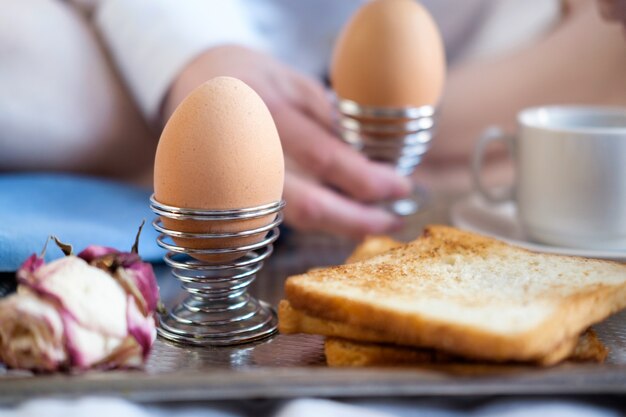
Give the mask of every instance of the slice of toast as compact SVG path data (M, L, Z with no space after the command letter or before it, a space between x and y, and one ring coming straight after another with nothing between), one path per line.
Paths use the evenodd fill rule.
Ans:
M467 359L433 349L425 349L405 347L378 343L359 342L335 337L328 337L325 342L325 353L328 366L338 367L361 366L390 366L407 365L468 363ZM604 362L608 352L593 330L589 329L580 336L578 343L572 354L567 359L571 361L582 362L588 361L593 362Z
M534 253L479 235L444 226L429 226L421 238L364 261L310 272L289 278L285 284L286 295L292 306L308 315L394 336L405 345L438 349L463 357L496 361L541 361L566 344L575 345L578 336L584 329L626 306L626 266L612 262Z
M444 362L452 359L452 355L438 350L401 347L393 344L402 342L402 338L382 332L352 326L342 323L312 317L300 311L293 309L287 300L281 300L278 307L279 329L283 334L306 333L328 336L332 341L326 343L326 351L331 355L328 361L329 365L340 366L357 365L360 361L366 364L389 364L415 362L415 363ZM563 343L549 355L541 359L539 365L549 365L565 359L576 361L589 361L602 362L608 354L608 350L590 329L578 338L572 339L577 343L569 342ZM370 236L363 241L347 259L347 263L362 261L402 245L402 243L385 236ZM342 350L341 347L352 342L361 349ZM340 358L351 358L351 354L365 358L360 360L354 358L344 360ZM380 345L380 350L375 348Z
M393 343L401 343L403 339L381 332L352 326L342 323L312 317L300 311L293 309L287 300L281 300L278 307L279 329L284 334L304 333L328 336L325 346L328 364L333 366L386 365L418 363L445 363L464 360L442 351L431 349L410 348L396 345ZM592 330L589 329L576 339L575 347L572 343L564 343L550 355L543 358L539 364L548 365L562 360L603 362L609 352ZM385 236L369 236L358 246L345 262L351 263L365 260L402 245L402 243Z
M455 358L458 362L458 357L443 351L434 349L402 346L404 340L401 335L352 326L347 324L313 317L294 309L287 300L281 300L278 307L279 331L284 334L306 333L327 336L327 340L335 340L344 341L343 345L338 345L339 341L332 344L331 352L336 352L349 342L362 347L358 350L354 350L356 355L364 356L363 361L374 364L383 364L388 359L391 364L409 362L427 363L430 357L434 362L446 362L446 359ZM603 361L609 351L595 335L591 329L581 336L565 340L549 354L536 361L537 364L547 366L557 363L565 359L574 360ZM346 357L350 351L326 359L329 365L343 366L344 360L339 358ZM351 359L345 364L349 366L352 362L359 363L358 359ZM376 353L375 346L380 346L380 353ZM328 342L325 349L328 353ZM399 352L392 352L395 348ZM424 358L419 361L415 358ZM371 356L366 353L373 352ZM366 359L372 356L373 359Z
M393 238L386 236L367 236L355 249L350 256L346 259L346 263L353 263L366 260L395 248L403 245L403 243L395 240Z

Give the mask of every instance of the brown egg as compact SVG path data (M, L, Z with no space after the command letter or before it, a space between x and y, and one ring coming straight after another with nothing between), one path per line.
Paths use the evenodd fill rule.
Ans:
M362 7L354 14L342 31L335 46L331 66L331 82L336 93L340 98L352 100L361 105L393 107L436 105L441 95L445 77L445 55L441 36L437 27L431 16L425 8L414 0L373 0Z
M284 180L284 161L280 140L270 112L258 94L243 82L232 77L217 77L199 86L177 107L164 128L157 148L154 171L155 200L163 204L190 209L223 210L248 208L271 203L281 200ZM275 214L259 218L240 221L217 221L175 220L162 217L163 225L167 228L183 232L206 233L238 232L267 225L274 220ZM266 233L242 238L208 239L175 238L175 243L188 248L205 249L228 248L255 243L263 239ZM231 255L199 255L195 258L213 262L236 259L243 254L239 253Z

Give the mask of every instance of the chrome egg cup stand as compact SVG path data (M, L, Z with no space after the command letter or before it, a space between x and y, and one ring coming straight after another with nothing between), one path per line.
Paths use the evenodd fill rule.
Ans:
M340 137L347 143L359 150L370 159L392 165L400 175L410 176L421 161L424 154L428 151L433 136L436 119L436 109L432 106L392 108L388 107L363 106L353 101L335 97L335 104L337 111L337 125ZM394 201L384 204L398 215L409 215L418 211L425 198L423 191L415 189L413 197Z
M159 217L153 221L153 226L160 234L156 242L168 251L164 258L165 263L172 268L172 273L181 283L182 288L188 293L184 300L169 311L160 315L158 331L159 335L169 340L181 343L205 346L226 346L249 342L267 337L277 331L277 315L268 304L251 297L247 290L265 261L273 252L273 243L279 236L278 226L282 221L282 209L286 203L281 201L261 206L236 210L204 210L179 208L161 204L152 195L151 208ZM220 222L228 222L255 219L273 214L277 215L272 222L262 227L231 233L194 233L177 231L166 228L161 221L162 217L174 220L186 220ZM172 238L204 239L217 240L244 238L263 234L267 234L259 242L247 245L233 246L217 249L203 249L186 247L176 244ZM242 255L231 261L208 262L196 259L191 255L234 255Z

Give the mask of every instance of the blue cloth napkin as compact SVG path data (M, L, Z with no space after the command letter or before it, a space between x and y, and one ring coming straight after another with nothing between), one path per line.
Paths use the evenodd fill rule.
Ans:
M40 253L48 237L55 234L62 242L72 244L76 253L91 244L108 246L125 251L130 250L138 228L142 220L147 220L140 239L139 252L143 259L152 262L160 261L165 252L156 245L157 232L150 226L154 215L149 208L150 190L96 178L44 173L31 174L0 174L0 272L15 271L27 257L34 253ZM51 242L46 253L46 261L63 256L62 252Z

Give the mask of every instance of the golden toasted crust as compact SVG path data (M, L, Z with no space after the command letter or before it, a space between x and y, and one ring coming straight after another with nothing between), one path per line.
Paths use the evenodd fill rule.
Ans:
M330 339L345 340L356 343L362 342L366 346L374 346L385 347L384 353L393 347L397 348L400 352L391 352L389 356L402 358L407 357L409 362L415 357L425 358L423 362L428 362L429 358L433 356L433 352L437 352L436 358L452 357L453 356L442 351L426 348L417 348L409 346L402 346L404 341L402 335L351 326L343 323L316 318L294 309L287 300L281 300L278 307L279 331L284 334L306 333L326 336ZM607 349L600 341L593 330L589 329L582 336L572 338L561 343L549 354L539 359L538 364L546 366L558 363L565 359L580 361L591 361L602 362L608 353ZM407 351L412 353L409 355L402 355ZM333 362L342 362L337 359L333 359ZM382 354L381 358L388 357Z
M346 260L347 264L366 260L395 248L403 245L403 243L395 240L387 236L367 236L361 244L358 245L352 253Z
M424 237L358 264L334 267L289 278L285 287L286 295L292 306L310 316L333 321L375 332L385 332L406 345L441 349L461 356L496 361L544 361L552 363L569 354L564 347L578 336L584 329L626 306L626 280L611 285L599 283L566 293L558 286L567 287L567 280L556 284L550 300L555 306L539 324L528 330L515 333L500 333L476 326L470 326L454 320L439 320L382 303L377 303L335 291L333 285L353 286L360 291L392 296L398 288L409 287L417 280L429 279L435 281L437 277L406 275L404 266L409 263L417 269L418 264L454 262L454 257L478 259L492 257L502 253L513 254L524 259L547 259L557 263L566 258L553 255L538 255L486 237L444 226L431 226L426 228ZM626 278L626 267L601 261L567 258L583 268L610 268Z
M450 355L433 349L403 347L390 345L353 341L345 339L332 337L328 337L325 341L324 347L327 364L334 367L341 367L352 366L356 367L365 366L386 366L420 364L428 364L445 362L449 362L454 358Z
M594 362L603 363L608 356L609 350L601 341L597 336L596 332L592 329L589 329L582 334L574 350L568 359L577 362Z
M325 350L327 365L335 367L385 366L432 364L443 364L466 363L473 361L432 349L403 347L386 344L381 344L356 341L333 337L328 337L325 342ZM607 349L597 337L594 331L590 329L580 336L573 354L565 359L573 361L603 362L607 355ZM551 363L542 363L538 365L550 365Z
M361 341L370 342L392 343L403 344L395 337L391 336L384 332L352 326L344 323L316 318L308 315L304 312L293 309L288 300L280 300L278 307L278 328L281 333L286 334L306 333L327 336L332 336Z

